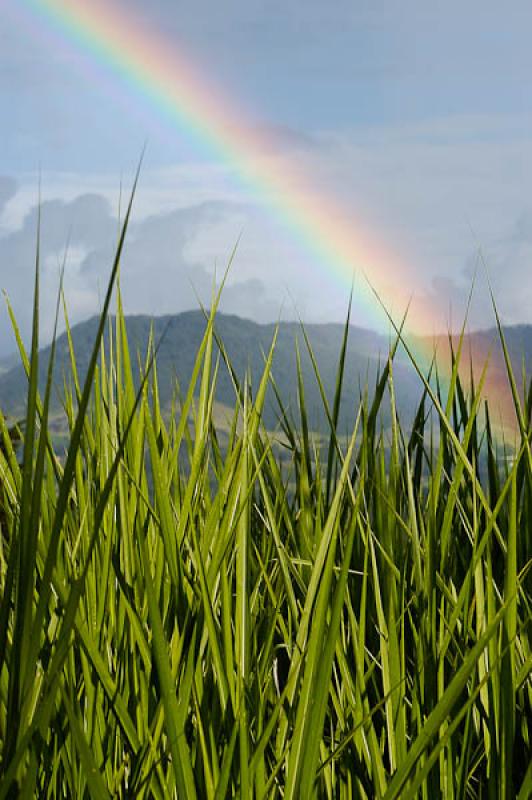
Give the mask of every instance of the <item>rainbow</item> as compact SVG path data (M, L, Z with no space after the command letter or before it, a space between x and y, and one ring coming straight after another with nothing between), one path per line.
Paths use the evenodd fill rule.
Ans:
M206 148L212 157L230 168L244 185L285 224L328 275L348 288L359 275L368 279L357 281L357 300L381 327L384 316L373 290L377 291L388 307L393 308L391 286L414 287L414 277L408 266L389 252L353 219L348 210L333 197L327 195L291 163L274 151L266 133L248 123L238 105L209 78L204 78L189 58L176 51L159 31L151 30L130 12L123 14L112 0L26 0L26 6L46 20L49 25L113 75L118 76L150 102L151 106L200 147ZM407 322L410 330L435 333L435 327L444 326L442 310L425 304L413 294ZM432 357L432 348L425 346L415 354L426 360ZM490 390L490 395L498 395L500 408L503 391L499 381Z

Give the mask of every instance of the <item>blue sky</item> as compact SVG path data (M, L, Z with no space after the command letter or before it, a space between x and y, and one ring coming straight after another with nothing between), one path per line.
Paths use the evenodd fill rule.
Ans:
M480 244L504 319L509 323L532 322L532 196L532 92L528 83L532 68L532 8L529 3L459 2L278 2L197 0L193 2L110 0L125 14L136 14L188 55L207 80L214 80L240 107L252 125L266 128L280 150L352 208L353 217L413 267L414 286L389 287L403 301L412 292L439 304L455 324L460 318ZM120 180L129 185L144 140L148 145L124 269L126 309L132 312L167 313L195 306L197 295L208 298L215 269L221 270L239 234L243 235L224 301L226 310L263 320L300 313L308 320L342 319L349 290L330 280L326 265L308 264L309 256L254 195L243 191L231 171L198 147L186 132L168 123L148 100L62 38L22 0L0 0L0 285L8 291L24 328L29 322L38 176L42 174L44 336L57 286L58 263L68 237L71 245L65 284L74 321L96 311L115 236ZM480 279L470 324L483 327L492 324L485 283ZM5 313L0 312L0 353L12 350ZM373 325L374 319L355 305L355 322Z

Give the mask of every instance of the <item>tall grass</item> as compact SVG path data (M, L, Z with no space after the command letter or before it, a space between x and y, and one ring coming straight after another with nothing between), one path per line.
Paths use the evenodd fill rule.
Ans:
M335 396L329 400L315 368L330 429L325 446L309 432L302 371L296 367L299 406L295 414L279 405L280 431L267 432L261 420L269 386L275 390L275 336L255 396L248 376L235 376L234 414L224 441L213 416L217 374L231 366L216 332L216 300L208 314L190 385L177 398L170 414L164 413L158 400L156 342L143 355L131 354L120 302L114 319L108 315L127 223L126 217L88 372L80 386L71 338L72 381L64 386L64 407L71 433L65 458L57 454L47 425L54 377L52 354L46 391L38 393L38 279L36 283L33 343L28 355L18 338L29 380L22 463L18 463L7 421L0 415L0 798L251 798L527 798L532 793L531 741L530 567L532 524L531 391L522 400L508 364L519 428L512 459L500 459L488 415L481 407L482 382L466 391L459 378L460 347L447 393L433 389L420 369L420 405L411 431L404 430L395 412L393 360L397 342L373 394L361 397L348 439L337 430L345 351L340 352ZM392 425L388 439L379 427L379 410L390 406ZM110 328L108 352L102 345L105 326ZM480 464L486 462L488 479L480 481Z

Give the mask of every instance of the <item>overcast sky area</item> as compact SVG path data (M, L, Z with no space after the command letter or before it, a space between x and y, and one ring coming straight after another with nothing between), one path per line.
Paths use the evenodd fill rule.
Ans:
M451 325L459 323L481 248L482 259L469 326L486 327L493 325L485 276L486 267L505 324L532 323L532 46L532 6L529 1L440 2L316 0L225 0L150 0L108 0L108 4L133 17L188 58L205 83L218 87L250 128L264 132L271 146L315 187L339 199L354 223L409 267L407 285L394 286L393 267L389 267L390 297L399 298L394 311L413 293ZM7 292L25 333L30 323L40 174L43 336L50 336L60 266L67 246L65 285L72 323L98 312L117 238L121 183L129 189L144 141L147 147L122 267L122 285L127 313L172 314L207 302L239 239L222 304L224 310L263 322L300 315L307 321L342 321L351 287L333 276L326 257L318 257L263 197L240 182L232 167L196 140L190 129L165 115L147 94L102 63L40 14L33 1L0 0L0 287ZM357 303L356 283L353 323L372 327L380 323L366 303ZM15 349L4 307L0 311L0 357Z

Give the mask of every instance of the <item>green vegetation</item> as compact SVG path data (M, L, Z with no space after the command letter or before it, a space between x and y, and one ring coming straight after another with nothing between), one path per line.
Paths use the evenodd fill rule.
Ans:
M434 392L420 371L421 400L412 430L404 432L395 407L394 344L372 397L362 396L347 444L338 424L346 345L340 349L335 394L329 403L317 369L315 378L330 428L325 449L309 432L305 381L297 373L298 419L282 414L279 436L268 431L261 420L268 387L275 392L272 358L276 343L275 332L257 383L233 371L216 330L216 300L212 305L186 390L176 393L170 417L163 415L158 390L157 339L140 360L140 386L121 308L108 319L127 218L82 386L72 351L73 390L65 389L70 439L64 458L55 453L49 423L55 353L52 345L45 389L39 392L37 279L31 353L21 350L28 381L22 464L17 459L9 426L0 414L0 798L232 798L527 798L532 788L531 745L530 561L532 528L531 390L522 400L507 359L519 427L511 459L499 458L488 415L481 414L482 381L467 394L458 376L459 345L449 389ZM216 383L225 369L233 379L233 419L222 448L213 413ZM384 407L391 422L389 442L381 433L379 414ZM480 459L487 459L487 479L479 480Z

